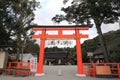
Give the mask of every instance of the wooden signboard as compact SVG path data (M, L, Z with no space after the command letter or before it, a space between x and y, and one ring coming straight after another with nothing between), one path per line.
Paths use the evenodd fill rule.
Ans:
M111 76L111 71L110 66L96 66L96 75L99 76Z

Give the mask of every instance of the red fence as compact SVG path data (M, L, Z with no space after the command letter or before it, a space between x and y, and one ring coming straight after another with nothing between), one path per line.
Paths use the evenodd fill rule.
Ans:
M30 63L28 62L9 62L8 64L8 68L12 68L21 69L30 69Z
M8 67L9 68L5 69L5 73L9 74L18 75L16 76L21 75L30 75L35 73L31 72L30 71L30 63L28 62L10 62L8 63Z
M110 68L112 76L116 76L120 78L120 63L83 63L84 65L84 71L87 76L92 76L96 77L96 66L110 66ZM14 69L12 68L17 69L30 69L30 63L28 62L9 62L8 65L8 69ZM34 74L34 73L33 72L33 74Z
M96 73L96 66L109 66L111 71L111 75L114 76L116 76L120 78L120 63L82 63L84 64L84 68L85 74L89 76L94 76L95 78L97 74Z

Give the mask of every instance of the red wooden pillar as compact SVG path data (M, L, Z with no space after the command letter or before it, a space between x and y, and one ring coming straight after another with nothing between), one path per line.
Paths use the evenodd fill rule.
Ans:
M35 75L36 76L40 76L44 75L43 70L44 57L44 52L45 42L45 38L44 37L46 33L46 30L45 29L41 31L43 32L41 33L42 37L40 43L40 47L39 58L37 67L37 71Z
M79 35L79 29L77 29L75 30L76 36L76 49L77 57L77 61L78 73L77 72L76 76L81 76L85 77L83 65L82 60L82 56L81 45L79 37L80 33Z

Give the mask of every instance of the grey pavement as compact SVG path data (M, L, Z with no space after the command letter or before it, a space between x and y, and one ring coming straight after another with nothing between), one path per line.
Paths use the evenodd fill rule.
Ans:
M0 80L120 80L119 78L98 78L86 76L87 77L80 77L76 76L77 71L77 67L75 66L44 66L44 74L46 75L42 76L36 76L38 77L34 76L21 77L19 76L20 77L16 76L18 77L11 75L0 75Z

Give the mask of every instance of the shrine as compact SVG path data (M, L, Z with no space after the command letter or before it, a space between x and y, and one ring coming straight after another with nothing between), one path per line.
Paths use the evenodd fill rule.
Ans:
M73 26L32 26L32 30L37 31L41 31L41 33L39 34L35 34L31 37L40 39L40 49L39 53L37 71L35 75L37 76L41 76L45 74L43 72L44 56L45 40L48 39L75 39L76 41L76 47L77 63L77 72L76 76L85 76L84 71L82 59L81 43L80 40L82 38L88 38L88 34L83 34L79 31L84 30L88 30L89 28L89 26L87 25L77 25ZM65 30L73 30L76 32L73 34L63 34L64 29ZM56 31L59 33L55 34L47 34L46 31Z

